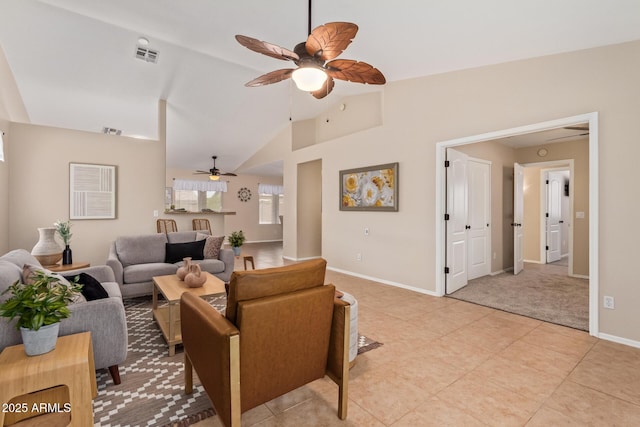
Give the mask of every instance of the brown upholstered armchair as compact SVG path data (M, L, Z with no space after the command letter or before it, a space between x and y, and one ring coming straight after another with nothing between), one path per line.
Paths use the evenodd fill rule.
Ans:
M339 385L338 417L346 420L349 365L349 347L350 305L335 297L335 286L324 284L326 260L318 259L287 266L260 270L236 271L231 276L225 317L221 315L205 301L188 293L183 294L180 305L182 336L185 353L185 393L192 393L192 370L195 369L201 382L224 426L240 426L241 413L246 411L326 375Z

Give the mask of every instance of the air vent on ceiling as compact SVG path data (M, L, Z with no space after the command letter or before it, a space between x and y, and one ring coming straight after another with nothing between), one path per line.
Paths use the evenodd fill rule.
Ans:
M144 60L142 61L150 62L155 64L158 60L159 52L154 50L139 46L137 46L135 55L137 59Z
M103 132L104 134L113 135L121 135L122 131L122 130L117 129L108 127L103 127L102 133Z

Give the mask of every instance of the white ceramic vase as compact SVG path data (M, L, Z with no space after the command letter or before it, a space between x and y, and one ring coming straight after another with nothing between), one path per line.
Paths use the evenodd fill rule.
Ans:
M62 257L62 248L55 239L55 235L56 231L55 227L46 227L42 228L38 228L39 236L39 240L33 248L31 254L39 261L42 266L49 266L58 263Z

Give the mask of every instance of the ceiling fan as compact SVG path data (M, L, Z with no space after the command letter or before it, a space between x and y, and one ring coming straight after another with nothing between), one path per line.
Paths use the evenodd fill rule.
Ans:
M561 140L561 139L576 138L589 135L589 126L587 125L585 126L569 126L563 127L563 129L570 130L582 131L581 133L563 136L550 139L547 140L547 142Z
M253 51L278 59L293 62L298 68L279 69L265 74L244 84L248 87L262 86L279 82L291 77L299 89L309 92L317 99L323 98L331 92L335 84L334 79L367 84L381 85L386 83L385 77L378 69L367 63L346 59L336 59L348 46L356 35L358 28L356 24L345 22L331 22L317 27L311 31L311 0L309 0L309 15L308 20L309 34L307 40L296 45L293 51L278 46L273 44L243 35L235 35L236 40L242 45Z
M208 174L210 180L214 180L215 181L219 180L220 176L237 176L236 174L232 173L225 173L221 172L217 167L216 169L216 163L217 156L213 155L212 158L214 163L213 168L212 168L207 171L198 170L193 174Z

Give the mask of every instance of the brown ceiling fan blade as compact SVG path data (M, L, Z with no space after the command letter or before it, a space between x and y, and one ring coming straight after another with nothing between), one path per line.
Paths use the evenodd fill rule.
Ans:
M587 125L585 126L567 126L562 129L573 130L587 131L589 130L589 126Z
M236 35L235 37L238 42L242 45L253 51L257 52L276 59L296 61L299 60L299 56L294 52L276 45L243 35Z
M209 173L211 172L207 171L198 170L193 173L195 174L211 174Z
M293 73L294 69L280 69L265 74L256 78L245 84L245 86L250 87L264 86L265 85L276 83L291 77L292 72Z
M334 80L331 76L327 76L327 78L323 86L318 90L310 93L317 99L321 99L328 95L331 92L335 85L335 81Z
M306 49L309 55L320 58L324 60L330 60L335 58L345 50L354 38L358 30L358 25L346 22L331 22L315 28L308 37L306 44Z
M233 173L222 173L219 175L226 176L237 176L237 174Z
M347 60L337 59L326 64L327 74L335 78L346 81L370 84L381 85L386 83L386 80L384 76L379 70L367 63L353 60Z

